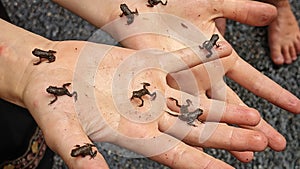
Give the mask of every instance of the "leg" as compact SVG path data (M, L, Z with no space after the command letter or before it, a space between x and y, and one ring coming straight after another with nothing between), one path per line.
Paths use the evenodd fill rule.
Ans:
M40 57L40 60L37 62L32 65L39 65L41 62L42 61Z
M72 83L65 83L65 85L64 83L62 87L65 88L71 84Z
M209 52L206 56L206 58L208 58L212 55L212 51L210 50L206 50Z
M178 104L178 100L177 100L173 98L169 98L172 100L176 102L176 106L179 107L180 107L182 106Z
M167 5L167 0L164 4L162 1L159 2L163 5Z
M142 107L144 103L144 101L140 96L139 99L143 102L138 106L141 107Z
M53 104L57 99L57 96L55 96L55 99L50 102L49 105Z
M77 93L78 92L74 91L71 96L72 97L73 95L76 103L77 100Z
M156 92L153 92L151 95L149 92L149 95L153 98L150 100L155 100L156 96Z
M90 159L95 159L93 158L97 155L97 151L95 149L94 153L91 149L91 153L90 151L91 155L90 153L91 157Z
M191 120L187 122L187 124L192 126L197 127L197 125L193 124L194 120Z

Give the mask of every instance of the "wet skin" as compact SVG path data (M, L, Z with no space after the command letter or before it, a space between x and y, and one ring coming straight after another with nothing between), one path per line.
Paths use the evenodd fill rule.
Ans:
M150 7L154 7L154 5L156 5L160 3L163 5L167 5L167 0L164 4L161 0L148 0L148 2L147 6Z
M156 92L154 92L151 94L147 88L146 87L146 86L150 86L150 84L145 82L140 84L143 84L143 89L141 89L137 91L133 91L132 96L130 99L131 100L135 98L139 98L142 102L139 106L140 107L142 107L144 103L144 99L143 101L142 96L146 95L150 95L152 98L153 101L156 97Z
M192 126L197 127L193 122L197 119L198 119L199 116L203 114L203 110L199 108L198 108L195 110L191 112L189 112L188 107L192 104L191 100L187 99L186 101L187 105L180 105L178 104L178 100L177 100L173 98L168 98L170 99L174 101L175 101L177 106L180 107L180 113L178 114L174 114L167 111L166 112L173 116L175 116L179 118L180 120L188 122L187 123L187 124Z
M39 49L35 48L32 52L33 55L37 57L39 57L40 60L37 62L33 64L36 65L37 65L41 63L42 61L42 59L47 59L48 61L48 63L54 62L56 58L54 55L56 52L57 51L50 50L46 51Z
M70 85L72 83L66 83L65 85L64 83L62 87L50 86L46 89L47 92L54 95L55 97L55 99L50 102L49 105L53 104L57 99L57 96L61 96L66 95L70 97L74 96L75 94L75 102L77 99L77 92L75 91L71 94L66 87Z
M128 25L132 23L133 23L134 19L134 14L138 15L138 12L136 8L134 12L133 12L130 10L126 4L122 4L121 3L120 8L122 12L122 14L120 14L120 16L121 18L124 14L127 18L127 23Z
M206 56L208 59L212 54L212 50L211 52L212 48L216 45L218 48L218 44L215 43L217 42L219 38L218 34L213 34L210 40L204 41L202 45L203 46L199 46L200 49L205 49L209 52Z
M78 145L75 145L76 149L75 147L71 152L71 156L73 157L77 157L79 156L83 157L87 156L91 156L91 159L95 157L97 155L97 151L96 150L94 151L93 152L92 147L97 147L94 144L86 143L82 146Z

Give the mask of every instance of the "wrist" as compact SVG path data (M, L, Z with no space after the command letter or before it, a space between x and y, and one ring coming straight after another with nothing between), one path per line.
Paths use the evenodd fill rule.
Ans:
M25 88L32 73L39 70L39 67L32 65L38 58L32 55L32 51L36 48L43 48L47 49L47 46L51 46L53 44L48 40L9 23L2 20L0 20L0 28L1 32L0 37L0 73L1 77L0 84L0 98L24 107L23 98L23 93Z

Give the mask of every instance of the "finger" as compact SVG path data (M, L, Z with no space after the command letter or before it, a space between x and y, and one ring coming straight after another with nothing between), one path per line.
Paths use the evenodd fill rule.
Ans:
M233 68L227 72L227 76L229 77L241 85L255 94L267 100L276 105L293 113L298 114L300 113L300 101L297 97L292 94L258 71L246 62L243 60L239 58L236 62L235 66L231 67Z
M277 151L283 151L286 146L286 141L284 137L263 119L262 118L260 122L257 126L253 127L247 126L243 126L243 127L258 131L260 131L265 134L268 139L268 146L274 150Z
M194 168L219 169L234 168L220 160L217 159L212 157L197 149L189 146L181 142L181 143L176 145L175 147L168 151L162 154L152 157L150 157L151 159L159 162L160 163L164 164L173 168Z
M228 42L224 41L220 41L219 43L218 41L218 47L215 46L212 50L212 55L208 58L206 57L207 53L207 49L200 49L199 46L192 47L186 48L171 52L166 53L162 53L163 57L160 57L160 61L162 66L164 67L167 72L174 72L186 69L189 67L193 67L193 66L207 62L218 59L219 58L225 57L230 55L232 51L232 48ZM178 65L182 65L181 61L182 63L183 61L184 65L185 66L180 66ZM179 61L173 58L176 57L180 60Z
M183 111L177 104L182 105L187 105L187 99L191 100L192 105L188 107L188 110L192 112L199 108L202 110L202 114L197 119L201 121L222 122L226 122L225 123L241 125L241 124L254 126L258 124L260 120L260 115L258 111L249 107L232 104L221 101L210 99L208 99L204 96L197 98L193 96L173 89L169 89L166 93L166 97L170 97L167 101L167 105L170 110L178 112Z
M234 156L240 161L246 163L252 161L254 157L254 153L249 151L230 151L230 153Z
M206 92L208 97L212 99L220 100L221 101L225 101L227 103L239 105L245 105L241 99L239 97L231 88L226 85L226 95L224 99L224 96L222 97L219 96L222 95L217 92L220 90L215 91L212 89L210 89Z
M272 5L265 3L254 1L241 0L237 1L238 0L226 0L222 3L216 4L221 10L223 13L223 17L231 19L236 21L254 26L263 26L267 25L277 16L277 12L276 8Z
M254 157L253 152L249 151L229 151L232 155L236 157L239 161L244 162L248 162L252 161L253 157ZM226 93L226 97L225 99L227 103L229 103L239 105L244 105L244 103L243 102L231 88L227 86ZM223 97L219 97L218 98L219 94L212 94L214 93L210 90L208 90L207 93L208 97L215 99L218 99L223 100Z
M286 142L284 137L274 129L274 128L264 121L262 118L256 126L251 126L240 125L243 126L245 128L251 129L253 130L262 132L267 138L268 140L268 146L277 151L280 151L284 149L285 147ZM243 100L242 102L238 96L234 96L234 92L232 90L232 94L229 94L234 97L231 97L229 102L240 105L244 105ZM229 87L228 90L231 90Z
M228 126L222 123L218 123L206 122L201 124L199 123L193 123L197 125L195 126L189 125L185 122L180 120L178 117L170 116L169 114L165 113L159 122L159 129L164 132L169 134L179 139L183 139L183 141L191 145L204 147L209 148L219 148L228 150L245 151L261 151L265 149L268 143L268 141L264 134L258 131L256 131Z
M60 117L56 117L52 116L47 122L43 122L42 128L47 144L51 149L59 154L62 158L69 168L84 168L88 166L90 168L109 168L105 161L104 157L98 152L97 147L91 146L91 153L86 155L85 157L78 155L80 156L72 157L72 151L77 148L74 146L77 145L83 146L87 144L94 145L89 139L81 128L79 121L70 122L69 119L63 119Z
M197 149L187 145L180 140L173 137L167 134L159 132L156 128L151 128L148 124L144 124L145 128L139 128L138 135L132 132L124 135L118 135L119 139L115 139L114 143L118 145L143 155L162 164L166 165L172 168L232 168L227 164L208 155L201 151ZM157 122L156 125L157 128Z

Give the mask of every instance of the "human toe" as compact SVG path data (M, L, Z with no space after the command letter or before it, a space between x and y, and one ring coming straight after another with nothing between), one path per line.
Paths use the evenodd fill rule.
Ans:
M284 59L284 63L289 64L293 63L292 62L292 58L290 54L290 47L288 46L284 46L286 47L283 47L282 51Z
M282 65L284 62L284 58L280 51L274 51L272 52L271 50L271 57L274 63L278 65Z

